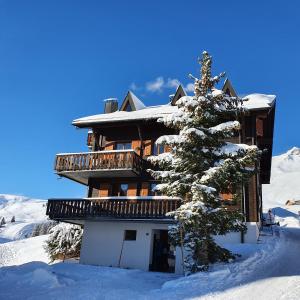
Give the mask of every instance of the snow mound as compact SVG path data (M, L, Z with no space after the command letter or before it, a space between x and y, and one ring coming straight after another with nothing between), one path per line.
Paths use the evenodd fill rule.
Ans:
M54 275L54 273L48 271L48 270L42 268L38 268L33 271L31 276L30 277L30 283L35 285L36 284L40 286L44 286L48 288L55 288L60 286L60 285L58 281L57 276Z

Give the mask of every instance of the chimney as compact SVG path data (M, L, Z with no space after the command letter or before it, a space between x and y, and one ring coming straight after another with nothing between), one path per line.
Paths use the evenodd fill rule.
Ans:
M118 102L117 98L107 98L109 99L104 99L104 111L105 115L106 113L110 113L114 112L118 110Z

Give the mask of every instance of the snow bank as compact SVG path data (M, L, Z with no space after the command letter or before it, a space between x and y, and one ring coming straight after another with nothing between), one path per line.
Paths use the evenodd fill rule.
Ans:
M0 268L0 286L1 296L5 299L84 299L146 299L150 300L167 299L201 299L230 288L237 287L246 282L253 282L258 273L263 279L265 266L272 265L274 260L280 253L282 245L275 236L263 244L255 245L241 245L231 249L244 254L246 256L230 264L219 264L213 267L212 272L203 272L187 277L179 277L173 274L164 273L146 272L135 270L129 270L64 263L49 265L39 262L28 263L17 267L6 267ZM230 299L236 299L232 294Z

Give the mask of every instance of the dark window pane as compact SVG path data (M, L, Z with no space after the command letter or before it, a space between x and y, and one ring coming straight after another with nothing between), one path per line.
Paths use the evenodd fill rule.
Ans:
M153 155L157 155L163 153L164 153L164 145L160 144L158 144L154 143L153 146Z
M125 230L125 235L124 239L126 240L130 240L131 241L136 240L136 236L137 232L136 230Z
M119 195L122 196L127 196L128 186L128 184L120 184Z
M130 142L127 142L123 143L116 143L116 150L127 150L131 149L131 145L132 146Z

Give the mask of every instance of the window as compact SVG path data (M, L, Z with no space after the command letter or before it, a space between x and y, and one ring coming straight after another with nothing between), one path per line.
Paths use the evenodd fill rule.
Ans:
M120 183L119 188L118 196L127 196L128 188L128 184L121 184Z
M164 145L160 144L153 143L153 155L157 155L163 153L164 153Z
M116 143L116 150L128 150L132 148L132 146L131 142L123 142L119 143L120 142Z
M136 240L136 236L137 232L136 230L125 230L124 236L124 240L129 241L134 241Z

